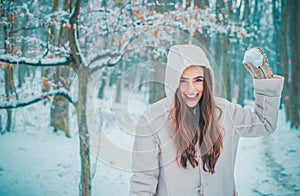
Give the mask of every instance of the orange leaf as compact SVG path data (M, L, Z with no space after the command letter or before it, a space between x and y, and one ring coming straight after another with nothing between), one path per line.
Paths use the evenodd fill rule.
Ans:
M158 36L158 31L154 31L153 33L152 31L152 35L156 37Z
M9 98L10 99L14 99L16 97L14 95L10 95Z
M225 8L222 8L221 11L224 15L226 12Z
M121 36L119 40L119 43L122 43L124 40L123 36Z
M148 26L144 26L144 28L146 31L150 30L150 27Z
M12 54L14 55L17 51L19 49L17 45L16 44L13 48Z
M48 78L44 78L43 80L43 84L48 84L49 82Z
M148 15L150 15L150 16L154 15L154 12L151 10L147 10Z

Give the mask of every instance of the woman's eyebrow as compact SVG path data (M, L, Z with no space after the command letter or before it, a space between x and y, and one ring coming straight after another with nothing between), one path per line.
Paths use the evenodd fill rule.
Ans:
M200 79L201 77L201 79L205 77L203 76L198 76L193 79Z
M192 79L201 79L199 78L203 79L205 77L203 76L198 76ZM190 78L181 77L180 79L187 80Z

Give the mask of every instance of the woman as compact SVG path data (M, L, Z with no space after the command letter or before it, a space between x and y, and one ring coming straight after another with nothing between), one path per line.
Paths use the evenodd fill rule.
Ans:
M193 45L176 45L171 47L169 52L165 78L165 84L166 98L150 106L141 118L140 122L136 129L136 138L134 144L132 164L133 174L131 178L130 195L189 196L195 195L216 196L229 196L236 195L234 179L234 167L239 137L253 137L267 135L273 132L276 128L280 98L283 85L283 78L279 76L273 76L261 49L252 49L245 53L244 60L245 66L254 77L254 91L256 98L254 112L249 109L245 109L224 99L214 97L214 73L205 54L201 48Z

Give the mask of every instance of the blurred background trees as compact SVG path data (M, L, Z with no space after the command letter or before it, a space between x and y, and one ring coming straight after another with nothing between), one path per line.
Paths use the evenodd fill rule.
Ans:
M300 104L299 65L299 17L300 3L296 0L271 0L265 1L251 0L231 1L217 0L213 1L203 0L167 0L104 1L58 0L48 1L0 0L0 119L1 123L0 130L2 134L13 130L13 116L18 112L18 108L33 104L39 101L50 104L51 121L49 123L55 131L64 131L67 137L72 137L72 132L69 128L69 114L70 107L75 107L81 145L82 173L80 190L83 195L90 195L91 185L89 154L89 133L87 123L87 101L89 93L88 89L89 81L97 75L101 76L97 95L99 99L104 99L108 88L116 86L117 90L114 99L115 103L121 103L129 90L139 84L137 89L144 92L148 95L147 102L152 103L164 97L163 83L158 82L147 85L143 81L163 81L165 64L169 47L174 44L187 43L200 44L208 50L221 73L225 88L224 98L244 105L245 100L254 99L251 77L245 70L241 62L245 50L251 47L260 46L264 49L269 58L269 63L275 73L285 76L284 91L282 99L282 107L286 113L286 120L290 122L291 127L300 127L299 110ZM142 69L131 71L129 76L125 80L122 74L136 65L145 63ZM75 90L71 90L72 82L77 81Z

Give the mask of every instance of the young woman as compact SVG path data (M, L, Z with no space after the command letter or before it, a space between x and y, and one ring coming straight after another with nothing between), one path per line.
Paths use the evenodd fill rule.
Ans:
M214 74L207 57L200 47L192 45L176 45L171 47L168 56L165 80L165 87L166 97L153 105L143 114L136 130L136 138L134 143L132 165L133 174L131 178L130 195L187 196L199 195L212 196L229 196L236 195L234 176L234 168L239 137L255 137L271 134L276 128L280 98L283 85L283 78L279 76L273 76L262 50L258 48L252 49L245 53L244 60L245 67L250 71L254 78L255 107L253 113L249 108L245 109L238 105L221 98L214 97Z

